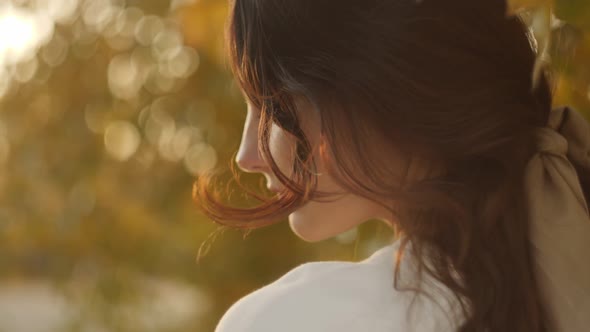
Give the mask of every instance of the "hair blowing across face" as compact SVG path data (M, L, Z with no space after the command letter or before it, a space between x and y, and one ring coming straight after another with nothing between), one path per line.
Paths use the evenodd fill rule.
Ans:
M315 188L314 167L310 144L298 123L295 97L305 97L321 115L323 144L321 158L347 190L372 199L390 209L404 238L402 249L411 244L416 261L424 271L444 284L459 298L467 317L459 331L529 332L552 331L535 281L528 235L528 219L523 190L523 169L533 152L531 134L533 127L545 125L552 101L548 79L544 73L536 89L532 89L532 73L536 56L531 37L520 18L506 15L505 0L340 0L236 0L231 2L227 33L227 43L232 72L250 102L261 110L259 145L276 175L286 186L286 191L270 199L249 192L263 202L250 210L223 205L219 192L211 191L212 176L201 176L193 189L195 201L209 217L222 224L242 228L255 228L277 222L309 200L323 196ZM292 177L282 175L270 157L268 133L273 122L295 136L298 142ZM406 166L416 162L440 170L432 176L410 179L393 157L403 158ZM420 252L428 251L432 264L424 264Z

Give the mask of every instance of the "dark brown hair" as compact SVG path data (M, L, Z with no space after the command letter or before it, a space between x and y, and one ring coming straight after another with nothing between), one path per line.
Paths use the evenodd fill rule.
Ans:
M248 190L262 203L255 208L245 209L228 206L221 201L221 192L212 186L213 176L200 176L194 187L194 199L207 215L220 224L251 229L278 222L309 200L322 198L327 194L317 192L310 144L298 123L295 99L302 96L320 113L323 143L321 158L344 188L382 204L396 216L397 227L404 235L402 249L411 244L414 259L424 271L449 288L460 302L467 317L459 331L552 331L536 283L529 244L527 215L523 190L523 170L532 153L532 128L545 125L552 103L548 74L544 71L533 90L532 77L536 54L530 34L519 16L506 16L505 0L343 0L338 2L323 0L236 0L231 2L227 33L227 43L231 68L240 87L254 107L260 109L259 144L273 171L286 187L285 191L270 199ZM297 137L297 155L290 178L280 172L269 152L269 128L273 122ZM393 156L403 156L409 165L415 160L445 169L441 174L415 181L401 177L390 161ZM425 264L419 253L428 250L432 264Z

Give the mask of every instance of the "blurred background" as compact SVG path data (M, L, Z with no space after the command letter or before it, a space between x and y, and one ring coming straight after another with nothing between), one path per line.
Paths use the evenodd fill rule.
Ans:
M228 70L223 47L223 29L229 4L223 0L0 0L0 331L12 332L77 331L211 331L228 306L254 289L272 281L302 262L317 260L361 260L389 241L392 231L374 220L329 240L313 244L297 239L285 222L251 232L223 229L197 212L191 197L192 184L201 172L214 168L227 168L238 145L247 108ZM550 60L556 76L555 105L569 104L585 114L590 114L590 2L586 0L512 0L513 9L526 5L544 4L539 9L522 13L537 38L542 60ZM257 184L262 177L245 173L243 182Z

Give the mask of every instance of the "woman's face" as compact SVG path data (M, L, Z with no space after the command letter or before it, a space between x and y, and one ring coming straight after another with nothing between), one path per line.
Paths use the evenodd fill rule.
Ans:
M344 191L325 170L318 152L318 148L320 144L320 123L319 114L307 103L300 99L296 103L302 128L309 140L313 149L313 153L317 167L318 190L344 194L335 196L339 199L329 202L322 202L310 201L300 208L289 215L289 223L293 232L302 239L309 242L315 242L330 238L348 230L370 219L377 218L390 224L390 213L383 207L365 198ZM271 170L267 161L263 159L258 150L258 128L260 112L249 103L240 146L236 159L237 164L243 171L251 173L259 173L265 176L268 188L273 191L277 191L284 187ZM295 144L295 137L273 123L271 130L269 143L272 157L281 171L289 177L294 158Z

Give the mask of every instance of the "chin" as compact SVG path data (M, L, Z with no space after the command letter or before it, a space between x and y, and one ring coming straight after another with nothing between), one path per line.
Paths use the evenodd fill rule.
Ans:
M323 234L316 229L309 227L309 223L306 223L305 220L309 221L309 219L300 217L297 212L292 212L288 218L290 227L294 234L306 242L313 243L325 240L331 237L330 235Z

